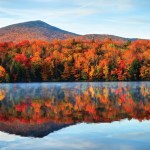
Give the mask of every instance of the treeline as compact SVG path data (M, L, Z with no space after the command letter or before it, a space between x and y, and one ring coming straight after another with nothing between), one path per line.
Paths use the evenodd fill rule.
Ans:
M0 82L37 82L60 81L134 81L141 80L150 81L150 40L138 40L133 42L129 41L124 42L117 40L106 39L102 41L74 39L68 39L66 40L55 40L51 42L39 41L32 41L34 42L25 41L18 43L8 42L10 43L0 43Z

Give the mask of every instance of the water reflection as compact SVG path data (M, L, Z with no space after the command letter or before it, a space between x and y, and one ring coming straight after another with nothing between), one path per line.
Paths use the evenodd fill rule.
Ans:
M13 134L24 136L43 137L47 135L52 132L71 125L84 122L89 123L100 123L118 121L126 118L129 119L136 119L140 121L150 119L150 82L132 82L134 83L126 82L117 83L54 83L48 84L44 83L32 84L0 84L0 131L4 131L8 133Z

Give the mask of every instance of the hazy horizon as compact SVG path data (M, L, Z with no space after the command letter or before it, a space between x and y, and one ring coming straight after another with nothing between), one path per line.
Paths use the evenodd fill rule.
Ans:
M24 22L37 20L41 20L51 25L67 31L83 35L84 34L107 34L130 38L135 38L150 39L150 30L149 32L150 18L149 20L150 12L149 8L150 6L150 0L145 0L142 1L138 0L118 0L114 1L110 0L104 1L105 0L100 0L96 2L88 0L63 0L65 1L57 0L54 1L50 0L28 0L25 2L22 0L14 0L13 2L10 0L0 0L0 28L13 24Z

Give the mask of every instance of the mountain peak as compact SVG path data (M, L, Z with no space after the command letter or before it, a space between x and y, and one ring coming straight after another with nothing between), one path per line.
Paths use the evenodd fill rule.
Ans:
M40 20L36 20L34 21L28 21L31 22L39 22L46 23L44 21Z
M37 20L33 21L29 21L21 23L15 24L8 26L9 27L16 26L20 26L33 27L38 27L36 26L40 27L44 27L42 26L49 27L47 26L51 27L52 27L52 26L40 20Z
M38 23L43 24L47 24L47 23L41 20L35 20L33 21L29 21L21 23L20 24L30 23L33 24ZM48 25L49 25L49 24L48 23Z

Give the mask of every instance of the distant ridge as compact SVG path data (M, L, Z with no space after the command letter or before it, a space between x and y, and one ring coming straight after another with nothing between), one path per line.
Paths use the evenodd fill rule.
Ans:
M88 34L80 36L81 39L92 40L92 39L99 40L103 40L107 38L114 40L118 40L129 41L127 40L134 41L138 39L136 38L126 38L113 35L103 34Z
M121 40L125 41L129 40L134 41L138 39L134 38L125 38L117 36L112 35L100 34L94 34L80 35L70 32L66 31L50 25L42 21L38 20L36 21L32 21L15 24L0 28L0 42L7 42L11 41L16 42L20 42L24 40L34 41L35 40L39 40L50 41L55 39L59 39L61 40L69 38L78 38L88 40L96 39L103 40L106 38L109 38L113 40Z

